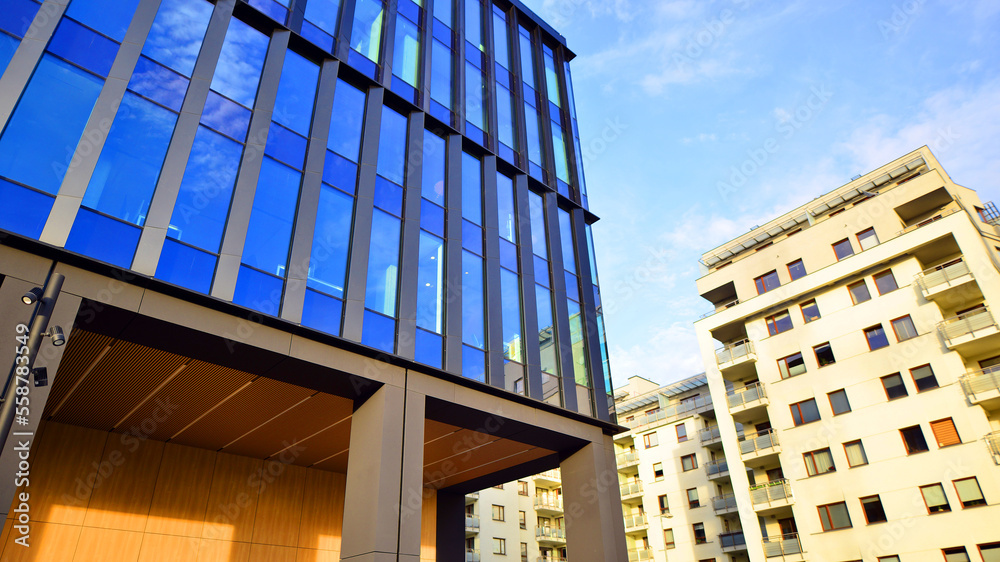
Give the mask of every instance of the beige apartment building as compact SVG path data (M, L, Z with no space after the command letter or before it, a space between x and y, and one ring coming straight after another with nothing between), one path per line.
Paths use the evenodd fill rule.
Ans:
M466 562L502 562L519 560L523 562L567 562L567 546L560 469L552 469L521 480L510 482L466 495L466 519L465 523L466 543Z
M955 184L925 146L895 160L702 255L705 274L696 282L700 293L716 310L695 323L704 360L736 508L732 521L742 530L749 559L767 561L994 562L1000 559L1000 333L994 314L1000 307L1000 224L994 205L981 202L974 191ZM665 460L676 464L687 451L679 448ZM650 467L639 464L639 478L647 481ZM669 482L675 493L688 483ZM648 535L655 549L656 532Z

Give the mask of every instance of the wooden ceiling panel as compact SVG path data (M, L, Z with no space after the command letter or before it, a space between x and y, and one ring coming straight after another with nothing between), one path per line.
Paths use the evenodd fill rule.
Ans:
M428 419L425 419L424 438L425 443L430 442L451 433L453 433L462 429L460 427L437 421Z
M267 458L282 450L319 432L351 415L353 408L353 401L327 394L317 394L243 436L233 443L225 447L224 451L229 453L261 458Z
M347 473L347 469L349 457L349 452L345 450L345 451L312 466L312 468L345 474Z
M450 457L463 456L469 451L486 444L499 440L500 438L468 429L461 430L447 435L425 444L424 451L424 465L439 462Z
M301 449L296 451L296 463L305 466L311 466L322 462L332 455L345 451L349 448L352 417L347 418L296 444Z
M48 418L55 407L62 403L93 363L113 342L113 338L74 328L67 343L66 350L60 361L60 367L55 377L51 372L50 379L51 388L43 414L43 418Z
M461 469L444 472L439 470L433 471L425 468L425 481L423 485L440 489L454 485L528 462L553 454L553 451L547 449L527 446L528 449L503 458L475 455L478 460L489 459L485 462Z

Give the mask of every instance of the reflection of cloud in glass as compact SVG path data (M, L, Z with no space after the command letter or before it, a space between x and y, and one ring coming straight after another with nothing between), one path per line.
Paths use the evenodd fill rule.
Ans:
M144 54L189 77L193 70L214 6L205 0L163 0L143 49Z
M341 0L311 0L306 4L305 11L305 19L332 35L336 35L336 26L340 9Z
M189 81L176 73L144 57L140 57L135 70L129 83L129 89L141 94L176 111L180 111Z
M245 141L251 114L250 110L214 92L210 91L202 114L201 123L242 142Z
M212 89L240 103L249 108L253 107L269 41L267 36L235 18L231 20L221 52L220 57L211 86Z

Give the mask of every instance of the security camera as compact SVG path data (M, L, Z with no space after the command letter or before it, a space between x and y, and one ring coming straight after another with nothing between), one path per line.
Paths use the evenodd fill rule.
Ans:
M34 379L34 386L39 387L47 386L48 382L47 373L47 367L40 367L32 369L31 373Z

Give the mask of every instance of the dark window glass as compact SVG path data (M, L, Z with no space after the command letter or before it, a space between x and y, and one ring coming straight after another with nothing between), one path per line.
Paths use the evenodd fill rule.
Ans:
M335 35L341 7L341 0L311 0L306 4L304 15L307 20L326 32L331 35Z
M918 392L935 388L939 386L934 373L930 365L928 364L910 370L911 375Z
M0 29L8 32L16 38L22 38L29 28L40 7L39 3L31 0L8 0L5 4L4 10L0 15ZM136 2L123 2L118 5L120 10L127 13L130 19L129 5L134 12Z
M477 225L482 226L482 163L475 157L463 152L462 163L462 217Z
M797 426L816 421L820 419L820 417L816 403L814 399L811 399L790 405L794 425Z
M366 308L364 314L362 340L362 344L389 353L393 353L394 349L395 333L396 324L394 319L380 314Z
M319 80L319 66L290 50L286 53L278 88L272 119L305 137L309 136L314 100ZM380 145L379 160L381 164L382 154ZM404 134L403 139L405 139L405 122L404 118ZM397 141L397 136L391 138ZM402 143L405 150L405 140Z
M703 523L693 523L693 529L695 541L695 544L707 544L707 538Z
M350 246L354 199L341 191L322 185L320 192L310 258L307 282L308 287L335 297L344 298L344 290Z
M828 394L834 416L852 411L845 389L842 389Z
M558 212L558 219L560 230L560 235L562 248L563 264L565 270L571 273L576 273L576 253L575 249L571 216L569 212L559 209Z
M380 50L384 8L382 0L358 0L355 8L351 39L351 47L356 51L376 63L380 62Z
M896 319L892 321L892 326L898 342L916 337L918 335L912 320L910 316L908 315L901 318Z
M280 277L284 277L301 177L300 173L269 158L264 158L255 195L242 257L242 263Z
M890 269L873 276L877 289L880 295L883 295L898 288L898 285Z
M803 261L800 259L795 261L788 264L788 269L791 279L795 280L802 277L806 275L806 272Z
M885 347L889 345L888 339L882 326L878 325L865 329L864 331L869 348L873 351Z
M819 513L822 525L824 531L828 531L852 527L851 521L849 515L845 502L818 506Z
M118 44L71 20L65 19L60 23L48 45L48 51L91 71L101 76L106 77L110 71L118 50Z
M306 138L282 126L272 122L270 125L265 147L265 154L298 170L302 170L304 166L305 156L308 142Z
M206 294L210 291L217 260L216 256L180 243L168 238L164 243L155 274L156 278Z
M256 98L258 86L270 38L237 19L233 18L230 22L220 55L219 61L210 88L248 108L252 108Z
M149 34L143 46L143 54L148 57L161 63L185 76L191 76L214 6L205 0L162 0Z
M780 282L776 271L772 271L754 279L758 294L762 294L780 286Z
M802 374L806 372L806 368L801 353L797 353L778 360L779 371L782 379L783 379Z
M860 499L863 508L866 520L868 524L883 522L888 521L881 501L879 495L861 498Z
M340 328L342 316L343 304L342 300L311 290L306 290L302 319L303 325L334 335L340 335Z
M398 217L402 217L403 190L401 186L385 179L378 175L376 178L373 196L375 207L386 211Z
M817 304L815 300L810 300L800 305L805 324L818 319L821 317Z
M141 229L90 211L82 208L77 215L65 246L69 250L127 269L131 267L132 261L139 239Z
M66 15L114 39L120 43L123 39L140 0L73 0L67 9Z
M849 284L848 289L851 295L854 305L870 300L871 297L865 281L862 280L858 282L850 285Z
M838 261L850 256L854 253L853 249L849 240L846 238L832 245Z
M907 396L908 394L902 379L898 372L881 378L882 383L886 393L888 400L891 400Z
M462 308L463 320L462 324L463 336L463 343L482 349L486 349L484 314L484 282L483 259L467 251L463 251L462 302Z
M793 328L792 322L787 310L777 314L766 319L766 322L769 334L773 336Z
M929 449L919 424L905 428L899 430L903 440L907 454L912 454L930 450Z
M0 207L0 228L31 238L37 239L41 234L55 198L0 179L0 199L3 203Z
M814 347L813 349L819 366L821 367L835 363L836 361L829 342L827 342Z
M481 382L485 382L486 369L485 358L485 352L463 344L462 353L462 376Z

